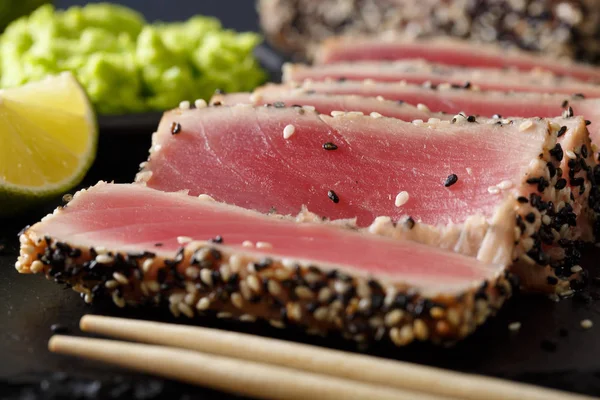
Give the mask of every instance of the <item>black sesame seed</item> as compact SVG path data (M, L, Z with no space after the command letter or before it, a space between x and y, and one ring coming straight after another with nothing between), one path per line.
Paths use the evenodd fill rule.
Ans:
M559 137L563 136L566 132L567 131L567 127L566 126L562 126L557 133L557 137Z
M52 333L57 334L61 334L68 333L69 329L65 326L57 323L56 324L52 324L50 328Z
M163 246L163 243L158 242L157 244L156 242L154 246L156 247L160 247Z
M566 111L565 116L568 118L573 117L574 113L573 108L569 106L567 110Z
M405 221L405 225L409 230L413 228L415 226L415 222L413 218L409 216Z
M547 283L551 285L556 285L558 283L558 279L557 278L552 276L548 276L547 279Z
M554 148L549 151L550 155L557 159L557 161L562 161L564 154L561 146L560 143L557 143Z
M404 104L406 102L402 100L397 100L396 103L400 105Z
M547 166L549 172L550 178L553 178L556 174L556 168L553 163L549 162L548 161Z
M589 120L585 120L585 122L586 126L592 125L590 124L593 123Z
M472 115L467 117L467 121L473 123L471 122L476 122L476 117Z
M524 204L529 202L529 200L525 197L523 196L519 196L517 199L517 200L519 203L523 203Z
M211 242L220 244L223 243L223 239L222 236L219 235L214 238L210 239Z
M471 87L471 83L468 81L467 80L463 86L464 89L469 89Z
M567 184L567 183L566 179L562 178L560 179L558 179L555 185L555 187L557 190L561 190L565 188Z
M585 95L581 93L575 93L574 95L573 93L573 98L577 98L584 99L585 97Z
M210 104L213 106L216 106L217 107L222 105L222 102L221 101L217 101Z
M561 108L565 108L567 107L569 103L568 100L564 100L562 104L561 103Z
M177 122L173 122L171 125L171 131L172 135L175 135L181 132L181 124Z
M458 176L455 174L449 174L444 183L445 188L446 187L449 187L455 184L458 180Z
M276 101L278 102L274 102L273 105L276 108L285 108L285 103L281 101Z
M339 82L343 82L347 80L347 78L345 77L341 77L337 78L338 83Z
M327 142L322 145L322 146L324 150L331 151L339 149L337 148L339 147L335 144L331 142Z
M536 217L535 213L531 212L525 216L525 220L529 222L530 223L534 223L536 219Z
M337 194L332 190L329 190L327 194L328 198L335 203L339 203L339 198Z
M588 156L588 149L586 145L584 143L581 147L581 148L580 152L583 158L587 158Z

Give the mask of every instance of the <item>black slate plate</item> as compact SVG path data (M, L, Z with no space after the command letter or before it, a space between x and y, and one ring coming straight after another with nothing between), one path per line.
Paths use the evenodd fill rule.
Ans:
M123 371L97 363L50 354L46 348L52 324L59 323L68 328L70 333L78 334L77 325L79 318L86 313L95 313L182 323L190 323L185 320L176 320L167 313L154 310L120 310L109 304L86 306L77 294L38 277L19 275L14 269L18 243L16 233L27 224L34 223L61 202L58 198L55 203L10 220L0 220L0 245L6 246L0 254L0 398L120 398L213 399L234 398L221 393ZM597 339L600 326L600 287L590 285L583 294L556 304L541 296L521 296L513 300L473 336L449 350L421 344L402 349L381 345L368 349L368 354L498 377L592 395L600 395L600 343ZM145 160L150 143L150 134L157 126L160 114L99 118L101 130L98 158L82 186L94 184L100 179L119 182L131 182L141 161ZM261 323L249 324L203 319L194 322L202 325L251 333L351 351L358 351L353 345L338 338L314 338L293 330L280 331ZM218 2L198 2L192 12L205 12L224 17L226 25L248 29L248 20L256 18L250 1L222 0ZM145 0L144 6L150 18L181 19L189 16L190 1L172 0L167 8L161 0ZM594 276L600 273L598 262L600 251L590 251L584 264ZM522 329L516 334L511 334L506 326L513 321L522 321ZM597 325L587 332L580 327L580 320L590 318ZM63 371L76 380L57 375L57 371ZM264 63L273 62L272 58L259 55ZM63 7L75 2L58 1ZM234 6L238 13L228 13ZM130 0L131 7L140 4Z

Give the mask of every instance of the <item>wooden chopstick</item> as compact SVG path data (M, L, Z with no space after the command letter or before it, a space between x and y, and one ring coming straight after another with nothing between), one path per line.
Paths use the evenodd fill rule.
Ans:
M207 328L91 315L86 315L80 321L81 330L118 338L148 343L166 345L241 359L286 367L377 385L453 398L480 400L574 400L593 399L589 397L498 379L444 370L442 369L362 355L251 335Z
M56 335L49 340L49 347L51 351L105 362L139 371L232 393L263 399L280 399L301 400L310 399L337 400L341 399L356 400L412 400L416 399L429 400L452 400L447 397L434 396L331 377L275 366L217 356L183 349L102 339L95 339Z

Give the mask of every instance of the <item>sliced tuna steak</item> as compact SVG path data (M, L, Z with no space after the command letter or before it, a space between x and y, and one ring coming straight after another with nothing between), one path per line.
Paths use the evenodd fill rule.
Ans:
M513 69L470 68L433 64L420 60L405 60L396 62L376 61L351 62L312 66L300 64L285 64L283 68L283 82L301 82L308 79L318 81L330 79L335 80L364 80L369 79L380 82L397 82L404 81L408 83L421 84L425 83L436 85L449 83L461 87L473 87L488 90L543 93L582 94L589 98L600 98L600 86L595 84L582 82L575 79L557 77L551 73L542 71L523 72Z
M278 85L270 83L254 92L263 96L285 93L294 87L300 92L346 95L358 95L368 97L380 96L388 100L401 100L414 105L422 104L432 111L456 114L462 112L472 115L491 117L495 115L523 117L556 117L562 115L580 115L593 123L588 127L593 144L600 144L600 99L586 99L579 95L546 94L534 93L510 93L495 91L485 91L453 88L448 85L440 85L435 88L419 85L408 84L404 82L391 83L387 82L368 81L328 81L316 82L308 81L301 84ZM570 106L572 113L568 111Z
M456 39L438 38L415 40L393 36L368 38L342 37L326 40L317 52L315 59L315 64L330 64L345 61L422 59L430 62L447 65L488 68L514 68L524 71L529 71L537 69L548 71L560 76L569 76L584 81L600 82L600 68L589 65L565 61L559 61L554 57L545 57L518 50L508 50L492 45L480 45Z
M556 142L560 126L544 120L498 121L467 119L416 124L383 117L367 117L355 112L329 117L302 107L285 108L281 105L254 108L248 105L174 111L166 113L153 140L150 159L136 180L154 188L171 192L185 190L191 195L207 194L221 201L266 213L273 212L295 215L304 206L318 215L330 219L355 219L359 227L370 226L370 231L383 235L409 239L446 248L490 262L507 263L520 258L529 266L537 262L548 268L549 260L541 246L540 233L548 246L560 241L567 246L571 236L580 208L571 197L571 187L563 184L557 170L563 157L563 150ZM529 288L549 290L545 277L554 274L553 269L536 267L536 278L524 282ZM564 263L574 264L577 258L568 256L553 264L554 270L559 269L561 279L572 275L571 266L564 268ZM572 132L587 139L584 122L580 121L584 129ZM583 180L583 197L589 192L590 182ZM557 291L569 282L560 280ZM542 227L541 219L551 222ZM512 154L508 164L506 154Z
M314 333L337 331L359 342L388 337L397 345L406 345L414 340L451 341L465 337L487 318L513 291L503 266L483 263L473 258L418 244L344 229L320 222L297 223L291 218L265 215L212 201L152 190L141 185L100 184L76 195L67 207L57 210L20 235L21 253L16 268L22 273L42 273L60 283L68 283L90 303L98 296L110 296L116 305L168 304L173 314L192 317L209 313L221 318L238 318L248 322L262 317L278 328L293 323Z
M305 90L291 90L279 93L265 91L263 94L259 88L255 93L215 94L211 100L211 105L231 105L242 104L263 105L282 104L289 107L302 105L307 110L315 109L319 113L327 114L343 112L360 112L377 117L378 115L400 119L404 121L412 121L416 119L428 120L434 118L451 120L454 114L433 113L429 111L420 109L404 102L391 101L380 98L351 95L334 95L315 93Z

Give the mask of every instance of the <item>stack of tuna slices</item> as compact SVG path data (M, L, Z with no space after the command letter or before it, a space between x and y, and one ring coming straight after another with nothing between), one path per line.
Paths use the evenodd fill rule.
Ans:
M355 341L389 340L400 346L419 339L448 344L469 335L518 288L568 297L584 283L585 273L579 264L582 248L600 236L597 149L594 142L600 139L599 70L585 65L560 63L523 53L506 55L494 49L478 50L465 43L350 40L341 37L323 44L314 66L285 65L283 84L268 84L252 93L216 94L208 107L205 101L185 102L165 114L153 138L149 160L143 164L134 184L100 184L75 194L71 202L20 234L21 254L16 266L21 273L42 273L57 282L70 285L88 302L108 295L117 306L157 305L167 307L177 316L213 315L249 321L264 319L276 327L296 324L317 335L335 331Z

